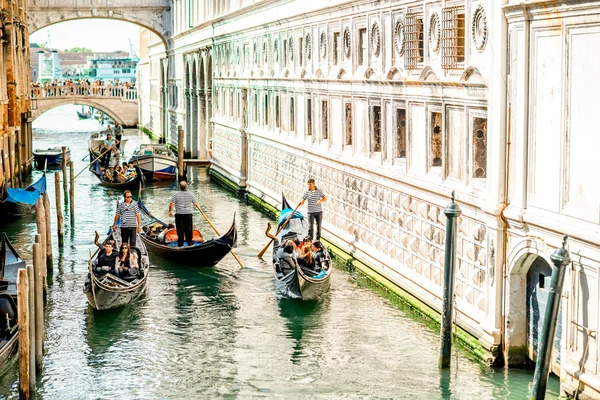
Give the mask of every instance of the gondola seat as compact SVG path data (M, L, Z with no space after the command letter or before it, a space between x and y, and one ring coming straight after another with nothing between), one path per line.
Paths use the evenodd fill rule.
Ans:
M17 309L13 299L10 295L6 294L0 294L0 337L6 337L10 336L17 324Z
M178 242L178 235L176 229L171 229L166 232L165 237L165 241L168 245L170 243L174 243ZM192 241L195 243L201 243L204 241L202 238L199 230L193 230L192 233Z

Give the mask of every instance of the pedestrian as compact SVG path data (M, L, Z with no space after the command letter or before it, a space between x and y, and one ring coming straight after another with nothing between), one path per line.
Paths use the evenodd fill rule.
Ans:
M173 217L173 208L175 208L175 222L178 240L178 246L181 247L184 245L184 239L188 246L193 246L193 210L192 206L194 206L201 212L200 208L194 195L187 190L188 186L186 181L181 181L179 185L181 189L173 195L170 202L168 216Z
M115 232L117 227L117 221L121 218L121 224L120 228L122 243L129 243L131 247L135 247L136 243L137 233L141 233L141 217L138 205L132 201L132 195L131 191L127 190L124 193L125 200L118 204L112 228Z
M121 143L123 129L119 122L115 122L115 124L113 128L112 129L113 134L117 142L116 143L116 147L119 151L120 149L120 141Z
M308 201L308 220L309 228L308 235L312 241L314 240L313 233L314 222L316 222L317 227L316 240L320 240L321 234L322 216L323 216L321 204L327 200L322 190L317 188L315 185L315 180L311 178L307 180L308 190L304 193L302 201L300 205L304 205L305 202Z

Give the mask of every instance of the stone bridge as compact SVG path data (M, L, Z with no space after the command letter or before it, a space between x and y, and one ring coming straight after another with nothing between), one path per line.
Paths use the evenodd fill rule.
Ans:
M171 31L170 0L121 0L117 1L111 0L28 0L27 20L28 28L30 34L38 30L53 24L71 20L90 18L103 18L120 20L133 23L149 29L158 35L163 41L166 48L170 48L168 41Z
M100 110L110 117L110 118L124 126L128 126L135 127L138 123L138 97L137 90L119 86L62 85L60 86L36 87L31 88L32 110L32 117L35 119L45 112L59 106L70 104L87 105Z

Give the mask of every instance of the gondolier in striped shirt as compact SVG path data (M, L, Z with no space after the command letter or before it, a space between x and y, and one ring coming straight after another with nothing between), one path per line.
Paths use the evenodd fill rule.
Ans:
M116 231L117 225L117 221L121 218L121 224L120 228L122 243L129 243L131 247L135 247L136 243L137 233L141 232L141 215L137 203L132 201L132 195L131 191L127 190L124 193L125 201L118 204L116 214L114 220L112 229Z
M316 239L313 236L314 229L313 231L314 221L317 224L316 241L321 239L321 228L323 212L321 204L327 200L322 190L316 187L314 179L311 178L307 180L308 186L308 190L304 193L301 205L308 201L308 220L309 228L308 235L312 241Z
M193 246L193 205L200 211L196 198L191 192L187 191L188 186L186 181L180 181L180 190L172 196L169 208L169 216L173 217L173 208L175 208L175 222L178 239L178 246L181 247L184 245L184 239L188 246Z

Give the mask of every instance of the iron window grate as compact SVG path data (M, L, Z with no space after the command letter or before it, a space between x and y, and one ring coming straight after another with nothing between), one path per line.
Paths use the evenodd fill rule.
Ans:
M465 14L463 6L457 6L442 9L442 69L459 69L459 63L464 63L465 49Z

